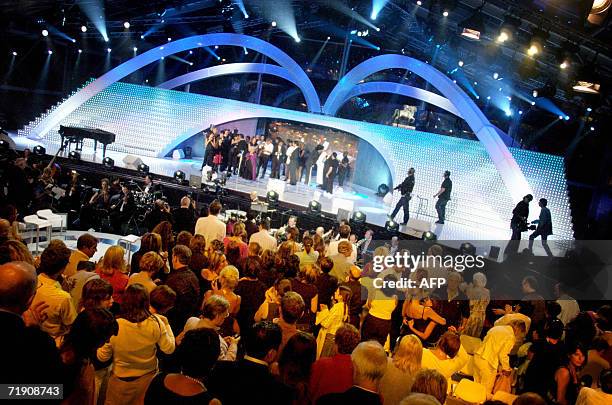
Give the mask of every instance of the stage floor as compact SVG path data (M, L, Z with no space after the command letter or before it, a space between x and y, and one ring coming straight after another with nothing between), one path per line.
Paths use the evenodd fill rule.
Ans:
M318 200L322 207L322 211L337 214L338 207L365 213L367 217L366 222L383 227L394 207L386 203L371 190L354 185L342 188L336 186L332 195L327 195L313 183L307 185L300 183L294 186L286 183L280 197L281 201L306 208L311 200ZM510 229L504 230L495 228L481 229L454 222L451 214L443 225L435 224L436 217L416 212L416 203L411 206L411 218L428 222L430 231L436 234L441 243L453 247L458 247L463 241L469 241L477 247L479 254L484 254L488 256L491 246L496 246L503 250L511 234ZM175 171L182 170L188 179L190 175L201 175L201 160L183 159L178 160L146 157L142 161L149 166L151 173L172 177ZM227 181L225 188L248 193L255 190L263 199L271 186L269 177L252 181L236 176L231 176ZM18 149L31 148L37 145L43 145L46 149L47 154L53 155L57 152L59 145L45 140L37 141L10 134ZM102 163L102 147L95 152L92 148L84 147L81 153L81 160L97 163ZM107 151L106 155L114 160L115 166L135 169L122 163L126 153ZM565 254L566 242L549 240L549 244L554 255L559 256ZM534 244L534 254L538 256L546 255L539 240ZM404 226L400 226L400 232L408 234L408 229ZM403 214L401 209L396 218L399 222ZM527 241L523 240L520 249L527 246ZM279 180L272 180L277 187ZM67 156L67 152L63 151L62 156Z

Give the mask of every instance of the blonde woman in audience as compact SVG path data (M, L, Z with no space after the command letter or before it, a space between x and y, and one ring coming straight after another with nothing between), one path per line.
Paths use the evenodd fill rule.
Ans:
M416 374L422 367L421 363L423 347L419 338L413 335L404 335L396 346L395 351L392 357L388 359L387 369L381 381L380 386L381 395L384 399L384 404L397 404L403 398L409 394L412 383Z
M203 294L207 291L212 289L212 285L213 281L217 279L221 270L227 266L227 261L224 254L218 251L209 251L207 254L207 267L203 268L199 273L200 293Z
M137 283L142 284L147 290L149 294L155 289L157 285L154 281L159 273L163 271L165 264L163 260L159 254L155 252L146 252L140 261L139 266L140 272L132 274L129 279L128 284L129 285Z
M122 297L127 285L129 279L126 273L126 262L124 258L125 254L125 250L120 246L112 246L107 249L101 262L101 266L96 271L100 278L109 282L113 289L113 301L121 305L122 301Z
M213 295L222 297L229 302L229 315L221 326L220 334L223 336L228 336L241 333L235 318L240 309L241 297L233 292L239 282L239 273L236 267L231 265L225 267L219 274L219 276L216 280L212 282L212 289L206 292L204 296L204 303Z
M173 353L175 349L175 341L173 333L167 320L163 315L151 314L149 307L149 295L145 287L139 284L133 284L126 289L121 309L121 314L117 321L119 325L118 334L112 338L97 351L98 360L105 362L112 359L113 363L111 376L108 383L105 403L109 405L128 404L142 404L148 386L158 371L157 349L167 354Z
M470 301L470 316L467 321L462 333L469 336L480 338L482 331L486 314L486 309L490 301L490 293L486 287L487 280L486 276L482 273L479 272L474 274L472 283L467 285L465 293Z
M333 356L335 337L336 332L344 323L349 321L349 310L348 305L352 293L349 287L341 286L335 291L334 299L335 303L330 310L326 304L321 304L321 310L316 315L316 324L321 326L317 338L317 359L321 357L329 357Z

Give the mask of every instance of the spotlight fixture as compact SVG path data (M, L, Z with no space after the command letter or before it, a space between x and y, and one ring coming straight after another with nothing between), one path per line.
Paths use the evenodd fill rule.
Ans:
M19 54L15 51L13 51L12 54L13 56L17 56Z
M176 181L176 182L181 183L185 180L185 176L186 177L184 172L180 170L176 170L178 171L175 171L173 176Z
M556 58L559 65L560 69L566 69L571 66L574 58L574 55L578 54L580 49L578 45L574 43L566 40L556 52Z
M81 156L79 152L74 150L69 153L69 158L72 162L73 161L77 162L81 160Z
M114 166L114 161L113 159L109 157L105 157L102 162L103 166L109 168L115 167Z
M123 23L123 25L125 29L129 29L131 25L129 25L131 24L127 21Z
M295 40L296 43L300 43L301 41L300 37L296 37Z
M600 94L601 81L599 76L596 72L592 64L584 65L579 71L576 76L576 79L572 87L575 92L589 94Z
M47 54L48 52L48 55L52 55L53 53L53 51L52 50L48 50Z
M354 211L352 215L352 222L356 224L364 224L366 221L366 214L361 211Z
M513 38L515 32L517 32L521 24L521 19L510 15L506 15L503 22L498 35L495 42L503 43Z
M416 2L417 6L421 6L422 5L422 1L420 0L419 0Z
M532 93L532 96L535 98L537 98L539 94L538 90L536 89L534 89Z
M534 29L531 38L529 47L527 50L527 54L532 57L543 52L546 42L549 37L549 33L540 29Z
M499 73L495 72L493 74L493 79L497 80L499 77Z
M429 231L425 231L422 236L422 240L427 241L433 241L437 240L437 235L434 233Z
M171 36L170 38L169 36L167 39L167 42L171 42L172 40Z
M445 10L442 14L444 17L448 17L449 13L449 12Z
M475 41L479 41L485 30L485 26L482 15L479 8L469 17L465 21L460 22L458 26L462 29L461 36L466 39Z
M43 156L46 154L46 150L43 146L39 145L38 145L33 148L33 154L37 156Z
M88 29L87 30L87 26L83 25L82 25L80 29L81 29L81 32L86 33Z
M41 33L43 37L47 37L49 34L49 33L47 29L43 29Z
M0 152L5 152L9 150L10 149L10 145L8 141L3 139L0 139Z
M385 229L389 232L393 232L394 233L398 231L399 229L399 224L396 222L390 219L391 220L386 221L385 225Z
M136 52L138 51L138 48L137 47L133 47L133 51Z
M277 26L277 22L276 21L272 21L271 24L272 27L276 27Z
M534 98L538 98L542 97L545 98L552 99L555 97L556 93L557 90L555 85L552 81L548 81L543 87L535 89L532 91L532 95Z
M78 49L78 53L81 54L82 53L82 49Z
M385 195L390 192L389 187L387 184L383 183L379 185L377 191L377 196L382 197L387 196Z
M308 213L315 214L320 214L321 212L321 203L315 200L311 200L308 206Z
M458 62L458 66L461 67L465 66L464 65L464 61L463 60L459 60Z
M113 50L111 48L107 48L107 53L109 53Z
M143 163L141 163L137 166L137 170L138 172L148 174L149 172L149 166Z
M269 207L275 207L278 205L279 199L279 195L276 191L272 190L271 190L267 192L266 197L266 203L267 201Z

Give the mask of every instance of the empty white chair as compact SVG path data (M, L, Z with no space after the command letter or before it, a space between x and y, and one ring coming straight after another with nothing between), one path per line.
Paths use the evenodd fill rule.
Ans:
M54 213L49 209L45 209L43 210L39 210L35 213L41 218L47 220L52 223L52 228L60 228L60 234L63 234L65 229L67 228L67 213Z
M25 224L36 228L36 253L39 254L39 249L40 229L46 229L47 235L47 242L49 241L51 236L52 226L51 222L45 219L40 218L36 215L31 215L24 217ZM33 240L33 236L31 239Z
M141 238L142 237L131 234L130 235L124 236L119 239L118 242L119 245L125 244L125 248L127 252L127 264L131 263L132 245L133 245L141 239Z

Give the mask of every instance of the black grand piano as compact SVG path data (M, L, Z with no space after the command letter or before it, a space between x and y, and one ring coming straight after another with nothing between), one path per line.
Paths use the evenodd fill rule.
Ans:
M114 133L108 132L103 130L91 128L71 127L60 125L59 133L61 137L61 144L63 148L71 143L76 143L76 150L82 150L84 139L90 139L94 140L94 152L97 148L97 143L99 142L103 144L103 157L105 157L106 149L107 145L113 143L116 137Z

